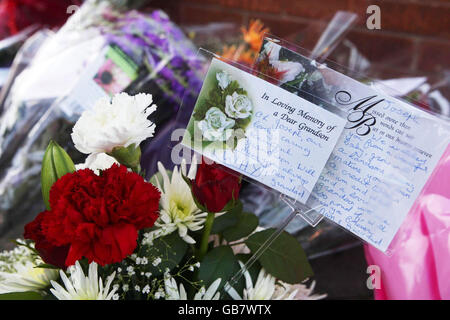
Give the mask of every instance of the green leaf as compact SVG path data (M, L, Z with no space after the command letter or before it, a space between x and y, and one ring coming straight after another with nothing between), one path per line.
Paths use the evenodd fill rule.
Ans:
M65 150L61 147L55 142L51 141L48 146L44 155L41 172L41 186L43 199L48 210L50 210L49 196L51 188L56 181L67 173L71 173L75 171L75 166L72 160Z
M15 292L3 294L0 294L0 300L43 300L43 298L39 293L30 291L28 292Z
M251 234L257 227L259 223L259 220L255 214L249 213L244 212L244 213L240 215L237 224L223 231L223 235L225 239L229 242L236 241L245 237Z
M277 278L287 283L294 284L298 283L313 275L312 270L305 253L303 249L296 239L286 232L284 230L280 235L263 253L258 260L267 272L268 272ZM254 234L247 239L244 243L248 246L252 253L255 253L275 231L275 229L268 229Z
M155 239L152 246L148 247L148 256L160 257L162 261L159 265L155 267L151 264L149 264L149 270L154 276L158 276L164 273L165 269L167 268L171 270L177 267L180 262L183 258L187 250L188 246L186 242L179 237L178 233L175 232L167 236Z
M40 264L34 267L35 268L50 269L52 269L59 270L60 268L50 264L42 263L44 264Z
M237 224L239 220L239 216L241 215L243 208L242 203L238 201L238 204L234 206L231 210L220 216L215 218L212 228L211 233L214 234L220 233L229 228Z
M240 267L236 258L230 246L220 246L213 249L206 254L201 264L198 273L199 280L203 280L203 284L208 288L216 279L221 278L221 283L219 291L223 286L234 274L240 270Z

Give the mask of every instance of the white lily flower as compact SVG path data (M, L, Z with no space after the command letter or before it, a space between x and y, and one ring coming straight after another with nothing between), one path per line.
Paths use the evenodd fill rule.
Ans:
M174 168L170 179L167 172L162 163L158 163L158 167L163 179L162 185L157 179L157 186L161 193L160 206L161 204L160 216L154 225L159 228L145 235L144 241L150 242L154 239L161 236L167 235L177 230L181 238L186 242L191 244L196 243L194 239L188 235L188 231L197 231L202 229L206 219L207 213L200 210L195 203L189 186L183 178L182 175L186 176L186 161L183 159L180 170L176 165ZM196 173L196 157L194 157L187 177L194 180Z
M264 51L266 55L267 55L269 59L269 63L279 72L283 72L283 76L280 80L281 83L285 83L294 80L300 73L306 71L302 64L297 62L287 61L280 60L280 54L281 46L270 41L268 41L264 46Z
M152 96L147 94L139 94L134 96L130 96L125 93L121 93L114 96L111 102L109 98L103 98L98 101L92 110L85 111L73 127L72 138L76 148L81 152L86 154L95 153L109 153L116 147L127 147L133 144L137 146L144 140L153 136L155 129L155 125L146 118L156 110L156 106L152 105Z
M271 41L268 41L264 46L264 53L268 56L269 60L270 64L271 63L274 61L278 61L279 59L279 55L281 48L281 46Z
M164 282L165 284L165 296L166 300L187 300L187 295L183 284L180 284L178 288L176 281L173 277L167 277ZM220 277L211 284L207 290L203 286L195 295L193 300L219 300L220 296L220 292L217 292L221 282Z
M110 291L111 284L115 276L115 272L108 277L106 282L106 286L103 288L103 280L98 275L98 265L93 261L89 266L88 276L85 275L81 266L77 260L76 264L68 269L70 276L70 280L62 270L60 271L60 275L66 288L63 287L55 281L51 281L53 288L49 291L59 300L111 300L117 288L114 288Z
M283 75L281 80L280 81L281 83L285 83L294 80L300 73L305 71L303 65L297 62L287 61L271 61L272 66L278 70L276 71L283 72Z

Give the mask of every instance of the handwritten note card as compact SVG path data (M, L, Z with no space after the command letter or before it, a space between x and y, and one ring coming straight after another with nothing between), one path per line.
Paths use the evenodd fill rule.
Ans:
M284 89L299 95L306 91L317 98L346 112L347 123L345 129L329 159L307 203L311 207L324 206L319 212L369 243L383 251L387 250L389 245L448 145L450 141L450 129L447 123L402 101L376 91L370 87L324 66L319 65L305 57L269 41L265 41L261 57L272 54L271 59L260 59L260 61L275 61L272 53L277 52L277 58L287 61L300 72L283 84Z
M324 109L257 77L219 60L213 59L186 131L182 143L209 158L266 185L303 203L307 201L328 159L346 124L346 120Z

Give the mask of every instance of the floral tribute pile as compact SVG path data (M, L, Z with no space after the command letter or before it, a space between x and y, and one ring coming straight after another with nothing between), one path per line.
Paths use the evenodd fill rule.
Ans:
M229 282L231 278L241 270L249 259L275 230L259 228L257 215L244 211L239 198L241 178L204 159L193 160L188 169L185 161L170 171L159 165L159 172L147 182L140 167L140 143L153 136L155 126L147 117L156 110L151 95L143 94L132 96L122 93L113 98L100 100L92 110L84 112L73 128L72 138L76 148L88 156L84 163L75 165L64 149L55 142L50 142L44 156L41 175L42 193L47 210L38 214L25 228L24 239L18 239L16 249L0 254L0 299L118 300L123 299L311 299L323 298L323 295L312 295L314 281L309 288L304 282L312 273L301 245L289 234L283 233L237 281Z

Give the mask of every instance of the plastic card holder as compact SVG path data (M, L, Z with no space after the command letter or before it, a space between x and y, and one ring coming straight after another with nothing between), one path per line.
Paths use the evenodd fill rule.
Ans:
M450 141L450 128L448 120L440 116L417 108L403 100L391 97L387 92L394 92L391 88L382 89L384 85L327 60L323 64L311 59L314 55L306 50L272 35L266 35L258 58L253 68L257 70L289 70L278 78L281 87L306 99L315 98L317 104L323 101L340 109L346 113L347 125L311 195L306 204L310 207L321 205L320 213L366 242L389 254L396 248L390 245L397 231L426 183L433 175L434 170ZM344 74L352 74L351 78Z
M210 62L205 67L205 76L203 86L196 99L184 99L178 113L171 139L172 162L180 165L184 159L189 165L195 155L197 162L204 157L222 165L222 169L242 178L247 183L251 183L268 190L285 203L289 209L282 212L272 224L264 226L276 230L272 235L247 262L244 268L229 281L225 289L233 285L286 228L293 219L300 217L314 228L323 218L319 211L321 204L311 208L305 204L316 183L318 178L346 123L344 112L323 100L305 91L302 98L276 86L277 79L272 76L221 57L201 48L198 54ZM232 131L228 137L226 130ZM256 145L255 154L251 151ZM214 144L213 150L208 149Z
M223 169L227 170L232 174L241 176L246 181L257 185L274 193L294 211L297 215L282 217L292 219L296 216L302 217L308 224L314 227L321 221L322 215L316 211L312 211L305 204L315 182L311 183L309 189L301 184L295 184L295 179L291 179L293 182L290 187L297 190L288 195L270 186L271 179L283 173L268 159L254 159L254 163L250 160L244 166L242 161L246 161L249 154L245 154L243 159L238 156L230 161L225 161L225 158L211 157L216 162L225 166ZM208 99L208 94L212 94L209 83L204 84L203 88L199 95L197 101L192 100L184 101L178 113L175 128L172 135L172 159L175 164L181 163L182 159L187 161L191 160L194 153L197 153L197 161L202 155L208 157L208 153L201 148L208 144L212 142L203 143L200 147L192 145L186 142L185 135L185 129L191 130L191 135L201 134L192 129L192 115L197 102L203 100ZM230 60L221 57L204 49L200 49L198 54L210 61L206 69L210 69L211 63L222 63L227 65L227 72L230 73L232 69L236 68L234 78L238 78L239 86L245 87L249 85L248 81L261 81L256 86L266 85L272 87L276 87L273 83L277 80L270 75L259 72ZM252 144L258 144L261 139L271 139L278 143L269 143L273 146L264 146L263 151L256 156L267 156L267 154L275 154L274 158L282 156L275 150L269 150L264 148L271 148L275 149L279 148L279 139L283 139L280 132L275 129L268 132L263 129L259 130L253 130L249 133L245 131L246 127L244 123L239 129L243 128L244 132L245 138L250 140L247 147L251 147ZM341 124L345 114L339 109L327 104L326 100L319 103L328 107L328 111L321 111L330 116L335 120L339 118ZM308 101L304 101L304 103L321 100L320 98L312 96L308 92L304 92L304 96L308 97ZM312 151L306 146L297 146L308 156ZM249 96L251 101L255 101L260 97L255 97L253 92L249 91L244 94ZM325 152L319 156L324 163L328 159L329 153ZM205 79L205 82L217 82L214 75L209 74L209 79ZM198 119L206 119L206 110L195 111L203 114ZM258 114L254 114L250 121L258 123ZM226 117L226 112L222 106L221 113L214 108L222 117ZM262 175L251 174L252 168L256 171L264 171ZM303 199L295 198L295 192L304 194ZM239 79L239 72L245 73L245 79ZM320 165L314 174L318 176L322 169ZM240 142L239 133L235 135L235 141ZM263 174L267 177L262 183L260 178ZM240 123L242 118L235 118L235 123ZM309 108L316 109L318 106L310 104ZM292 158L298 157L302 158L302 153L291 157ZM332 142L328 148L330 152L334 145ZM282 168L285 172L290 168ZM288 93L288 96L295 97L294 95ZM204 120L200 125L206 125ZM337 133L336 140L341 133ZM313 175L309 171L306 175ZM309 170L305 165L304 170ZM314 144L314 140L308 143ZM222 100L222 104L227 103ZM277 106L273 106L274 111ZM241 169L245 167L246 171ZM230 96L234 96L231 92ZM264 168L262 170L259 165ZM238 85L238 83L232 85Z
M344 119L345 128L340 132L331 152L326 161L312 189L299 182L292 187L303 192L304 197L296 198L245 172L240 171L245 181L256 184L277 194L290 208L289 213L275 225L276 231L247 262L244 268L228 281L225 291L237 281L282 232L295 217L301 217L310 225L314 227L325 217L364 241L388 254L394 249L389 245L423 187L432 174L436 165L450 141L450 128L447 122L434 115L418 109L403 101L376 90L370 84L375 82L366 80L367 85L344 75L346 73L358 78L357 74L331 62L319 63L308 58L310 54L303 49L271 35L264 40L257 63L251 68L223 58L200 48L199 53L211 62L206 68L226 63L228 72L234 68L247 74L243 80L238 77L238 87L245 89L237 94L247 95L252 102L257 98L245 91L249 81L257 83L256 87L262 86L254 76L299 97L313 105L310 110L324 109L335 116L332 120ZM176 128L172 136L172 159L176 164L198 152L198 157L211 155L183 141L198 102L206 97L201 91L196 101L184 101L178 114ZM215 78L216 85L225 87L232 81L218 71L211 75L205 71L206 77L202 90L211 91L211 78ZM232 117L222 106L215 116L219 123L218 127L233 129L232 123L227 123L227 118ZM213 160L223 165L232 174L240 175L236 167L225 161L218 161L217 154L213 153ZM269 176L279 174L280 170L274 167L264 173ZM200 118L205 121L207 110L203 110ZM246 113L244 101L239 112ZM306 117L311 121L316 121L317 117ZM289 106L277 105L287 111ZM202 127L208 129L207 123L202 123ZM297 149L305 144L298 144Z

